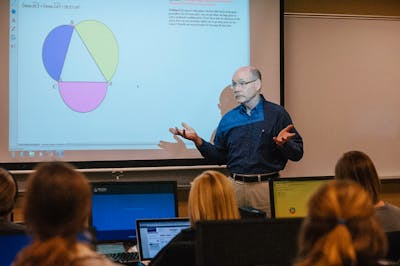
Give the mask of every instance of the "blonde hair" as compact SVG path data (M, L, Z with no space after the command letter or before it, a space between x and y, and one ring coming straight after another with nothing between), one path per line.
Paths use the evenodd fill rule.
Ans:
M386 237L375 216L374 207L368 193L360 186L353 181L345 180L334 180L321 187L310 199L308 205L308 214L304 221L300 232L298 245L299 249L298 255L295 266L318 266L361 265L373 263L385 256L387 248Z
M195 228L196 221L207 220L220 220L239 219L240 217L238 208L232 185L224 174L214 171L209 170L204 172L195 178L190 191L188 203L188 211L192 227Z
M90 212L91 200L91 191L89 183L83 174L74 170L72 166L66 163L60 162L46 162L38 165L34 172L28 177L27 194L25 198L24 215L29 230L32 234L33 238L33 242L28 246L18 255L14 265L17 266L29 266L38 265L45 266L56 265L61 266L70 264L76 254L77 238L77 234L84 229Z

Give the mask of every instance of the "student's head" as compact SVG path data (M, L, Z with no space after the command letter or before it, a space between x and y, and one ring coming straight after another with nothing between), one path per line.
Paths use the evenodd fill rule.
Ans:
M71 165L61 162L47 162L39 164L33 173L28 177L27 192L24 210L24 214L26 222L34 237L42 241L57 236L63 238L70 238L74 242L77 233L85 227L90 212L91 200L91 190L88 182L84 175L74 169Z
M355 182L348 180L333 180L319 188L310 198L308 204L308 214L304 221L299 234L299 249L298 256L295 266L310 266L353 265L368 265L385 256L387 245L385 235L376 217L373 205L369 195Z
M0 168L0 217L2 217L6 216L12 212L17 196L18 191L17 184L15 180L8 171L2 168Z
M91 202L91 192L89 184L83 174L74 170L72 166L66 163L60 162L47 162L39 164L35 169L33 173L28 177L27 186L27 193L25 197L24 214L26 223L34 241L18 254L14 263L15 266L26 266L41 265L45 266L56 265L62 266L70 265L78 253L77 234L86 227L87 219L89 215Z
M259 70L251 66L246 66L238 69L234 74L232 78L232 83L231 87L234 93L235 98L237 102L241 104L245 104L250 102L261 93L261 74Z
M193 229L197 221L206 220L221 220L238 219L240 216L232 185L224 174L216 171L205 171L194 179L189 196L188 205L189 215Z
M351 151L344 153L337 163L335 169L335 179L347 179L352 180L361 185L370 195L372 199L374 204L378 203L379 199L380 188L380 181L375 167L372 161L368 155L360 151Z

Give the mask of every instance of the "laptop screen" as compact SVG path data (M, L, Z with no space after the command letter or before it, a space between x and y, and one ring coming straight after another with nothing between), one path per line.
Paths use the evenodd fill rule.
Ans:
M305 217L307 213L307 205L309 198L320 186L328 181L333 179L333 177L302 177L300 178L280 178L272 180L270 184L271 204L271 209L272 217L277 218L282 218Z
M176 218L172 219L145 219L136 221L137 235L137 240L139 256L140 260L150 260L167 244L182 230L190 227L190 223L189 219L185 218Z
M91 225L95 230L96 238L97 242L128 241L136 241L136 234L135 221L138 219L152 218L177 217L177 183L173 181L137 182L115 182L100 182L92 183L92 202Z

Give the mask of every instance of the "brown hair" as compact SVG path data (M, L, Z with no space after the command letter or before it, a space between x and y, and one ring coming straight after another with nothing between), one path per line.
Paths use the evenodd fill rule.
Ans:
M82 173L75 171L71 165L61 162L46 162L38 165L34 172L28 177L27 192L25 199L24 214L28 228L32 234L33 238L33 243L26 248L18 255L15 266L27 265L40 265L44 266L57 265L69 265L76 252L77 234L84 229L86 223L89 215L91 202L91 192L89 183Z
M337 163L335 169L335 179L349 179L354 181L362 186L370 195L374 204L379 203L379 194L381 189L380 182L376 169L372 161L368 155L360 151L351 151L344 153Z
M195 178L190 191L188 203L188 211L192 227L195 228L195 222L202 220L222 220L237 219L240 217L238 208L232 185L224 174L214 171L209 170L204 172Z
M16 181L14 179L8 171L2 168L0 168L0 216L4 216L8 214L13 210L16 198L17 192L18 194Z
M308 214L304 221L300 231L298 244L299 250L295 266L316 266L351 265L368 265L385 256L387 248L386 237L375 215L374 208L370 198L363 188L354 182L349 180L333 180L319 188L311 197L308 203Z

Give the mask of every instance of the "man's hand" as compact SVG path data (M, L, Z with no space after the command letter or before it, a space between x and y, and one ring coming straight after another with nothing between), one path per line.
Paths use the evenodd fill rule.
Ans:
M297 134L289 132L295 127L292 124L288 126L280 131L277 137L273 137L273 139L278 146L282 146L283 145L287 142L294 136Z
M182 123L182 129L177 128L179 127L171 128L169 130L172 134L181 136L186 139L193 141L196 145L196 146L200 146L202 144L202 140L197 134L195 130L187 124L186 123Z
M183 152L186 150L186 146L182 139L180 138L176 135L173 136L176 141L177 142L169 142L161 140L158 145L161 148L165 150L179 152L177 153Z

